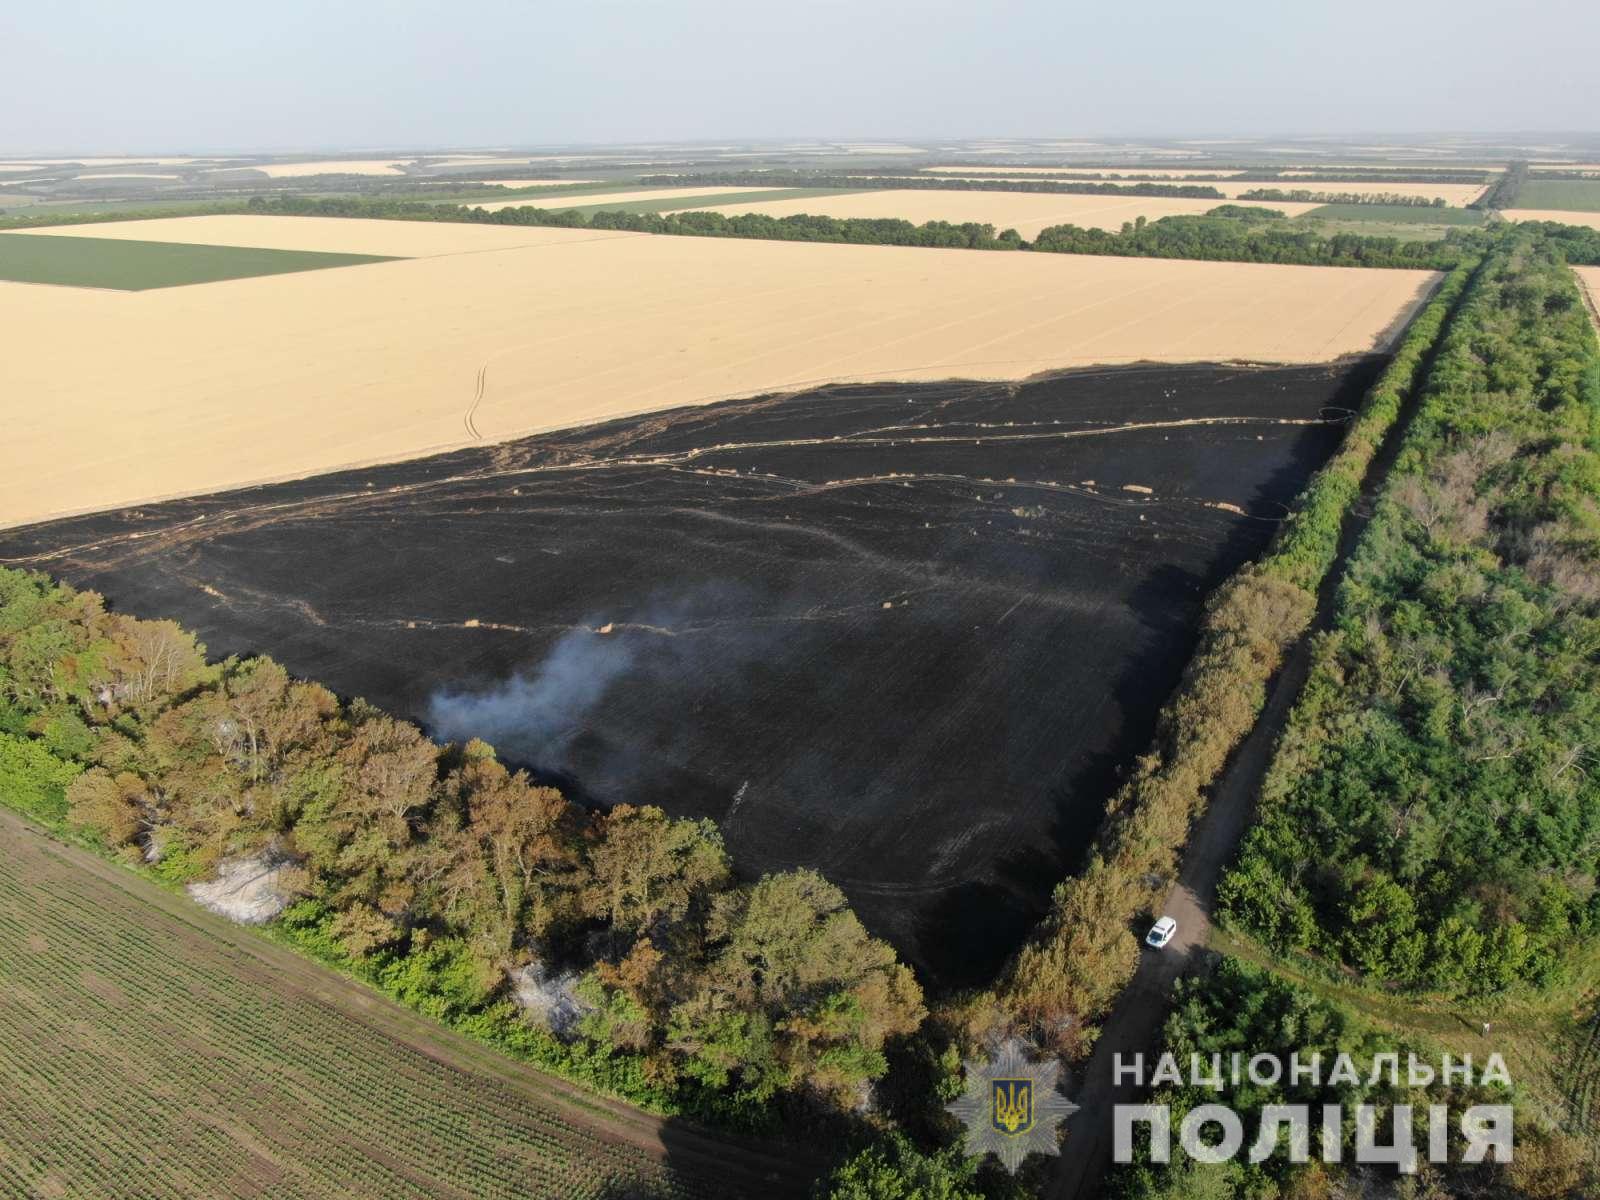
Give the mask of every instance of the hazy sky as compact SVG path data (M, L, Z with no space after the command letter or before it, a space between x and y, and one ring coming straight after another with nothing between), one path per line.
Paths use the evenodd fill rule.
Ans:
M1341 0L1337 2L1156 0L784 0L456 0L271 0L263 5L191 0L9 0L0 12L0 151L11 153L410 147L736 138L1192 135L1468 130L1581 130L1600 128L1600 2L1590 0Z

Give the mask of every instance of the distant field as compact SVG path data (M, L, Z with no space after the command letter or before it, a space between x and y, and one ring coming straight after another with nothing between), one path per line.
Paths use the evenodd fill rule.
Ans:
M1600 212L1585 212L1566 210L1507 209L1503 214L1508 220L1551 222L1600 229Z
M0 814L0 949L5 995L0 1020L0 1194L22 1197L214 1197L406 1198L690 1196L715 1195L664 1167L657 1154L588 1131L610 1115L598 1098L585 1113L559 1084L540 1094L541 1076L505 1063L510 1079L475 1068L477 1047L432 1037L424 1023L283 950L238 933L122 870L51 842L10 814Z
M1460 208L1475 201L1487 189L1485 184L1439 183L1338 182L1300 179L1279 181L1222 182L1214 185L1227 196L1234 197L1259 189L1274 189L1286 192L1305 190L1316 193L1370 195L1394 195L1428 198L1442 197L1448 205Z
M1483 224L1484 215L1479 209L1419 207L1403 205L1354 204L1332 204L1319 206L1301 214L1301 218L1353 222L1368 222L1388 224L1455 226L1474 226Z
M696 210L745 203L813 200L820 198L860 194L849 189L817 188L794 188L776 189L758 188L692 197L669 197L664 199L608 200L603 198L581 205L568 205L531 198L520 202L559 211L571 211L586 214L601 212L655 213ZM499 208L507 205L479 205L488 208Z
M458 178L454 176L429 176L430 180L443 179L453 182L514 190L561 188L576 185L593 185L603 181L588 179L525 180L502 180Z
M837 380L1019 379L1055 368L1134 361L1319 362L1380 347L1438 277L1421 272L670 237L593 230L302 217L216 216L119 223L114 230L131 239L216 242L410 257L362 271L313 271L128 297L117 293L0 283L8 391L27 398L0 441L0 525L289 477L611 418ZM22 240L55 235L17 232L0 236Z
M0 279L5 281L135 291L389 261L383 256L310 251L201 245L80 236L29 237L0 233Z
M251 247L412 258L563 244L572 240L575 231L560 228L482 225L454 222L391 221L325 217L259 216L242 214L164 218L93 225L95 238L145 240L213 247ZM0 238L55 238L71 231L56 226L0 234ZM592 231L579 236L604 239L638 236L620 232Z
M1066 166L1035 167L1023 166L928 166L919 168L921 172L941 176L968 176L989 178L1011 176L1022 177L1057 174L1098 174L1147 179L1158 182L1190 176L1213 178L1239 174L1233 169L1191 168L1178 164L1169 167L1155 168L1086 165L1074 164Z
M764 201L706 207L730 216L750 212L781 216L804 213L841 217L900 218L917 223L938 220L954 223L973 222L992 224L998 230L1013 228L1028 240L1048 226L1067 224L1113 231L1141 216L1151 221L1170 215L1200 215L1224 204L1225 200L1045 193L907 189L880 189L795 200L778 197ZM1272 208L1293 216L1317 206L1311 204L1246 202L1247 206Z
M782 194L790 189L776 188L745 188L735 191L726 187L683 187L646 189L631 186L621 189L596 188L593 194L605 197L603 202L586 203L585 207L592 209L606 207L612 210L629 210L630 206L644 204L645 208L636 211L655 211L664 207L673 207L677 201L685 201L676 207L688 207L696 203L727 202L720 199L731 194L755 196L767 194ZM508 207L527 205L530 201L523 199L510 199L474 205L486 211L495 211ZM544 205L559 211L568 211L555 205Z
M1600 181L1571 180L1544 180L1533 178L1524 185L1515 200L1519 208L1539 210L1564 210L1580 212L1600 212Z
M84 214L121 213L144 213L180 209L192 209L196 202L190 199L131 198L112 200L59 200L19 196L0 191L0 212L7 216L25 216L36 220L44 217L57 218Z
M245 162L219 167L211 170L256 170L272 178L295 178L326 174L376 175L395 176L402 175L401 165L404 160L331 160L259 164Z

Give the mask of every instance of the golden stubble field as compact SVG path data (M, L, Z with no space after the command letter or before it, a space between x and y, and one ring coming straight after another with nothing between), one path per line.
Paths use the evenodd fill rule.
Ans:
M1575 267L1574 269L1586 294L1591 314L1595 318L1597 327L1600 327L1600 267Z
M1015 228L1024 239L1033 240L1044 227L1067 224L1113 231L1143 215L1150 222L1166 216L1205 214L1228 200L1016 192L904 189L884 189L849 194L714 206L708 210L731 216L746 213L762 213L777 217L805 213L837 217L898 218L917 223L938 220L954 223L973 222L993 224L997 230ZM1246 206L1272 208L1293 217L1317 207L1310 203L1270 203L1246 202Z
M1018 379L1055 368L1142 360L1311 362L1374 349L1422 299L1437 279L1433 273L689 238L594 231L283 217L217 216L96 225L92 235L426 256L403 261L132 293L0 282L0 320L9 335L0 373L10 403L7 436L0 444L0 526L380 461L613 417L836 380Z

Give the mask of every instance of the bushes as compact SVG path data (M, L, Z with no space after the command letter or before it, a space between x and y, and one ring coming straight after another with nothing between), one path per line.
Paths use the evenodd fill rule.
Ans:
M985 1187L979 1180L976 1162L964 1158L953 1148L926 1155L901 1134L893 1133L856 1153L832 1172L815 1190L819 1200L996 1200L997 1196L1026 1194L1020 1186Z
M1592 748L1600 742L1600 390L1594 386L1600 354L1559 243L1519 227L1485 265L1448 333L1376 515L1351 560L1330 633L1318 643L1306 689L1294 711L1263 790L1261 816L1219 892L1223 911L1280 950L1308 949L1340 960L1374 980L1462 995L1551 980L1567 947L1600 922L1600 791L1592 777Z
M1410 1044L1371 1026L1347 1008L1241 960L1225 957L1211 975L1180 979L1163 1034L1162 1053L1172 1055L1182 1079L1155 1085L1148 1103L1168 1105L1173 1131L1198 1105L1223 1104L1237 1113L1248 1136L1259 1130L1277 1138L1273 1151L1258 1161L1253 1151L1209 1167L1175 1150L1170 1163L1153 1162L1147 1136L1137 1137L1134 1162L1113 1169L1105 1192L1115 1200L1170 1200L1201 1195L1223 1200L1311 1197L1357 1194L1511 1196L1520 1182L1515 1166L1463 1164L1461 1138L1449 1135L1450 1165L1425 1163L1421 1169L1422 1188L1386 1192L1382 1167L1356 1163L1353 1107L1371 1104L1378 1112L1377 1128L1390 1130L1396 1104L1412 1106L1411 1142L1426 1157L1429 1145L1429 1105L1445 1105L1456 1115L1475 1103L1504 1104L1511 1100L1500 1084L1446 1080L1441 1071L1427 1084L1413 1085L1405 1072L1410 1056L1437 1068L1442 1054L1427 1046ZM1563 1153L1567 1148L1534 1131L1526 1111L1518 1116L1516 1162L1521 1163L1525 1142L1547 1146L1534 1177L1580 1182L1589 1174ZM1307 1108L1307 1162L1292 1162L1285 1128L1261 1119L1269 1105ZM1268 1055L1284 1066L1277 1077L1229 1069L1230 1055ZM1194 1059L1208 1066L1214 1053L1221 1059L1216 1086L1196 1082ZM1329 1139L1321 1122L1324 1106L1343 1106L1338 1139ZM1306 1065L1317 1055L1321 1070L1296 1078L1289 1069L1292 1055ZM1347 1054L1356 1074L1353 1079L1336 1078L1334 1063ZM1397 1077L1382 1068L1388 1056L1401 1065ZM1349 1164L1350 1173L1325 1161L1330 1150L1335 1161ZM1157 1056L1149 1055L1148 1070L1153 1075Z
M1118 233L1066 225L1042 229L1032 247L1043 252L1317 265L1330 265L1449 270L1479 255L1490 239L1480 229L1450 229L1443 240L1406 242L1390 237L1369 237L1346 233L1326 235L1298 223L1241 214L1253 211L1238 205L1224 205L1201 216L1173 216L1150 222L1127 222Z
M1313 476L1262 565L1263 570L1313 592L1334 562L1345 515L1358 495L1375 456L1399 416L1405 400L1417 384L1418 377L1453 308L1467 285L1473 264L1465 264L1453 270L1430 301L1408 327L1386 369L1372 389L1333 457Z
M1266 201L1356 205L1369 204L1391 206L1441 208L1448 207L1443 197L1428 197L1407 193L1343 192L1302 188L1287 189L1275 188L1256 188L1241 193L1237 199Z
M56 757L40 742L22 739L8 733L0 733L0 796L6 804L51 827L61 827L67 815L66 789L79 775L81 768Z
M1155 745L1113 797L1087 869L1057 886L1048 917L1002 978L998 995L1004 1010L1069 1055L1085 1050L1086 1025L1107 1009L1136 969L1138 946L1129 923L1169 885L1191 824L1203 809L1205 794L1237 744L1247 735L1263 703L1266 684L1281 662L1285 649L1310 621L1315 597L1291 583L1248 567L1218 590L1203 622L1198 649L1174 697L1159 715Z
M1110 802L1087 868L1057 886L1049 915L1001 978L996 997L1007 1019L1023 1024L1067 1055L1085 1050L1091 1027L1134 973L1139 949L1129 923L1169 885L1192 823L1203 811L1207 790L1254 724L1286 649L1306 630L1314 613L1316 591L1335 560L1342 523L1385 436L1390 431L1467 282L1469 267L1458 267L1414 322L1364 404L1339 452L1313 479L1263 561L1243 569L1213 594L1202 623L1197 650L1177 690L1159 715L1154 743Z

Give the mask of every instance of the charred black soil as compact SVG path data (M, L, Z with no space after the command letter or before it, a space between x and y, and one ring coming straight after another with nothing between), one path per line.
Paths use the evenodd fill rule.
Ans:
M1381 362L1307 368L1149 367L1071 373L1019 386L969 383L841 387L669 412L399 464L0 532L0 560L47 570L142 616L174 618L199 632L213 654L271 653L294 672L420 720L442 739L480 736L592 803L658 803L673 813L716 818L742 874L813 865L845 889L870 929L891 939L935 985L975 983L991 976L1083 853L1118 769L1139 751L1191 651L1205 594L1269 539L1287 504L1333 447Z

